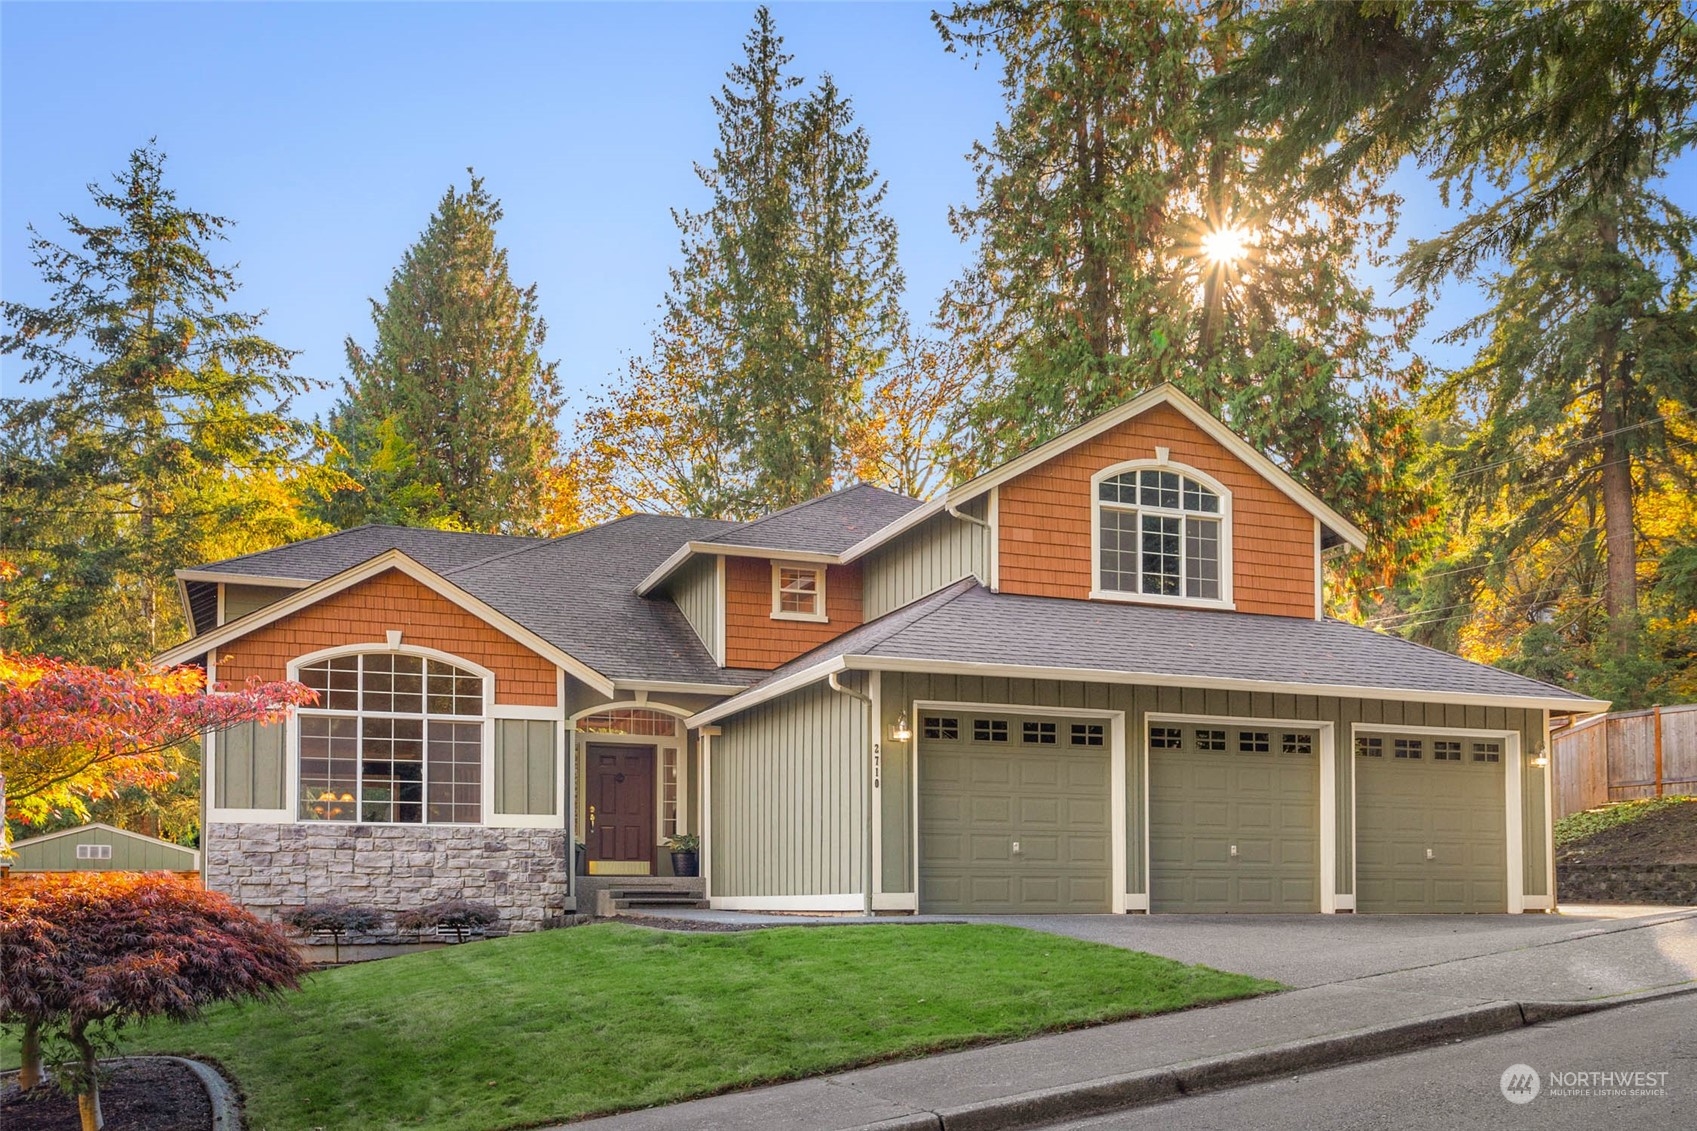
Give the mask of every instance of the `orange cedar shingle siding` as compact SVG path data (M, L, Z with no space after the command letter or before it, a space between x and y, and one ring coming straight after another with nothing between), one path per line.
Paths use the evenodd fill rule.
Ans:
M1160 404L1115 428L1079 444L999 487L1000 589L1005 592L1080 599L1088 598L1091 586L1091 477L1106 466L1134 459L1154 459L1156 445L1169 448L1171 461L1193 467L1221 482L1232 494L1234 603L1238 611L1312 618L1315 598L1314 517L1177 411Z
M726 663L729 667L772 669L862 624L861 573L858 565L826 567L826 622L772 619L772 564L766 559L730 557L726 558Z
M382 647L387 629L402 629L404 643L437 649L482 665L495 673L495 701L509 705L553 706L557 703L555 665L406 575L392 569L258 629L217 649L217 679L236 684L253 675L269 681L285 679L288 661L325 648L373 642Z

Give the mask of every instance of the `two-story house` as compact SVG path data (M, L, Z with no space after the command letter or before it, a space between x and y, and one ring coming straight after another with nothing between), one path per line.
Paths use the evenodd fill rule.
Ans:
M196 635L160 661L203 664L214 680L296 678L321 695L286 724L210 735L206 748L206 883L260 909L336 897L384 908L461 896L494 902L517 930L576 906L578 845L592 875L646 875L666 870L665 837L699 834L707 897L715 908L829 912L1520 912L1554 907L1547 735L1551 716L1603 709L1585 697L1324 616L1323 560L1364 547L1362 532L1181 393L1162 387L927 502L858 485L746 524L637 514L551 541L369 526L179 573Z

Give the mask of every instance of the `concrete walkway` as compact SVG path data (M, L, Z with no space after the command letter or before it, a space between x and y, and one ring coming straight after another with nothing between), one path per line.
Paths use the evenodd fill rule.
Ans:
M995 919L1282 980L1294 989L1262 998L851 1071L593 1121L591 1126L617 1131L681 1128L725 1129L811 1128L823 1131L1025 1127L1167 1099L1193 1092L1508 1029L1640 997L1697 990L1697 910L1575 908L1560 916L1199 918L1185 916ZM772 917L738 917L768 923Z

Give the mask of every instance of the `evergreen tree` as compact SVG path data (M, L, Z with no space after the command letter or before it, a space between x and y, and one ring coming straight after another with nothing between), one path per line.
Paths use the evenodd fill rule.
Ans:
M224 239L230 220L183 207L163 180L165 156L151 145L135 150L111 186L90 185L93 202L105 215L95 221L63 216L73 243L61 246L30 228L34 264L52 293L44 307L6 301L0 350L20 360L23 385L51 385L52 393L0 401L0 547L22 572L10 586L10 619L4 630L7 647L110 665L144 658L185 633L172 570L319 532L298 515L297 488L323 479L304 463L312 433L289 416L291 398L310 384L289 371L293 352L260 336L261 316L229 308L238 285L232 271L209 258L209 245Z
M560 395L555 363L541 360L546 328L539 315L535 285L519 288L509 276L507 252L495 240L503 208L474 173L465 192L450 186L417 242L406 253L380 301L372 301L375 342L368 352L349 338L347 352L350 375L330 426L346 450L345 463L359 490L340 493L328 503L327 513L343 526L358 521L384 521L498 532L530 532L543 520L549 476L556 460Z
M674 372L678 357L712 357L718 364L674 386L693 398L681 410L697 417L676 430L686 434L715 433L724 455L694 468L694 485L683 493L700 513L741 518L822 494L847 470L852 415L868 380L882 367L902 322L898 301L904 281L896 260L896 231L883 209L885 186L869 165L869 139L853 120L851 105L827 76L810 96L793 94L799 85L768 10L762 6L744 46L744 60L732 68L714 104L720 123L712 164L696 168L712 199L705 211L676 213L682 239L682 264L674 270L660 339L647 374Z
M1046 0L990 0L958 6L936 19L947 45L1000 56L1008 119L972 155L979 174L978 201L952 214L958 232L977 243L977 262L944 299L939 320L970 345L985 379L963 416L979 464L1000 460L1164 381L1177 383L1366 529L1373 543L1368 557L1346 559L1348 594L1358 597L1401 570L1429 526L1433 500L1411 473L1418 442L1408 392L1419 374L1396 362L1424 311L1382 310L1353 278L1353 268L1382 245L1396 204L1370 176L1360 175L1324 194L1292 201L1286 181L1259 166L1270 131L1237 125L1202 96L1210 77L1234 59L1248 30L1233 2L1181 7L1162 2L1083 4Z

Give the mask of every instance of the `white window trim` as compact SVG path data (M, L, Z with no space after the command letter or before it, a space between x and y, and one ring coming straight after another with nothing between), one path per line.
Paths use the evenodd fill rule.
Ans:
M1132 603L1148 603L1182 607L1235 610L1233 591L1234 564L1232 498L1231 491L1214 478L1190 466L1167 459L1136 459L1108 466L1095 473L1090 480L1091 556L1091 599ZM1131 471L1139 471L1146 468L1168 471L1191 478L1212 490L1220 498L1220 597L1216 599L1196 598L1183 595L1148 594L1104 589L1101 577L1101 511L1100 486L1106 480ZM1211 517L1201 512L1170 512L1203 517ZM1133 508L1141 515L1145 508L1140 505Z
M827 570L824 564L806 562L773 560L771 564L772 609L771 619L823 623L828 621L826 609L826 586ZM781 573L785 569L813 572L815 577L817 612L805 613L786 611L781 608Z
M409 828L443 827L447 828L506 827L510 817L499 817L493 812L494 720L500 717L528 717L514 712L524 709L495 707L495 674L478 663L437 649L405 644L391 644L387 639L318 650L292 659L286 666L286 678L297 682L302 667L342 656L381 653L412 655L447 663L479 676L482 680L483 710L479 716L452 716L462 721L478 721L481 725L479 822L436 822L306 821L299 816L300 736L299 720L303 708L290 712L285 739L286 788L289 822L339 828L378 825ZM380 712L330 712L308 706L307 713L343 716L427 717ZM556 718L557 708L540 708L545 718ZM526 822L534 822L537 817L524 817Z

